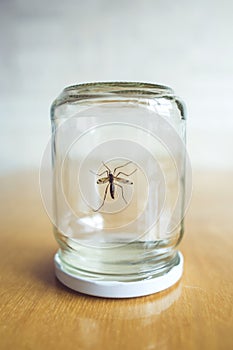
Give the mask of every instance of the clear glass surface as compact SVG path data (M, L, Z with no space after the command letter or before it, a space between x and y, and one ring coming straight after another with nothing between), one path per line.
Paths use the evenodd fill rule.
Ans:
M60 247L59 254L65 270L90 279L122 281L132 281L150 278L164 274L176 264L178 259L176 247L183 235L185 161L185 115L183 103L176 97L171 89L160 85L136 83L95 83L67 87L54 102L51 109L51 115L53 134L53 143L52 156L53 160L54 226L55 235Z

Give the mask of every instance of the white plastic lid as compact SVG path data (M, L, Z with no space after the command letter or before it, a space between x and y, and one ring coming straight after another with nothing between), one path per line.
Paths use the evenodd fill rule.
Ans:
M91 280L82 278L70 272L64 271L59 257L57 253L54 258L55 266L55 272L57 277L63 284L72 289L79 292L86 294L100 297L113 298L127 298L143 296L148 295L159 292L168 288L175 284L181 277L183 272L183 255L178 251L179 263L173 267L172 267L170 271L165 274L161 276L145 280L130 282L102 281Z

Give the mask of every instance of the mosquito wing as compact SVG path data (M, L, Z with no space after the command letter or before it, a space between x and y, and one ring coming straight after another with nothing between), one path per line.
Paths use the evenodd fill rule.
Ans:
M103 184L108 182L109 181L109 177L105 177L101 178L97 180L97 184Z
M120 183L131 185L133 184L133 182L129 180L123 178L117 177L115 177L114 180Z

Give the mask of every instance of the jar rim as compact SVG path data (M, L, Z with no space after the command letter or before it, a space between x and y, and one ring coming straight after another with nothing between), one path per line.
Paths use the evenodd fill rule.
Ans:
M65 87L59 96L55 100L52 104L51 109L51 115L53 115L55 108L67 103L80 103L84 101L90 100L101 99L111 99L117 97L135 99L142 98L149 99L166 97L169 98L174 98L174 92L171 88L164 85L157 84L153 83L135 82L125 81L104 81L102 82L96 82L82 83Z
M117 93L135 91L143 93L163 94L163 93L168 94L172 94L174 93L173 89L165 85L154 83L143 82L133 81L101 81L99 82L94 82L82 83L69 86L64 88L63 93L70 93L74 92L82 94L86 94L87 92L94 93Z

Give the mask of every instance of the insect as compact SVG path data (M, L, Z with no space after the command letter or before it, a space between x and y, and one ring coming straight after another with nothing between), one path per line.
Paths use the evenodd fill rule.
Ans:
M133 174L137 171L137 168L127 175L125 172L119 171L117 173L117 170L126 166L131 163L133 161L129 161L123 165L115 167L112 173L111 169L103 162L102 162L106 170L99 174L97 174L91 171L93 173L98 176L102 176L102 175L106 174L106 177L103 177L97 180L97 184L104 184L108 183L105 190L103 200L101 204L97 209L93 210L95 212L100 210L103 206L104 205L108 190L109 188L110 195L113 200L115 197L115 186L119 187L121 190L122 197L125 203L127 204L127 202L124 196L123 187L119 183L130 185L134 183L130 180L128 180L118 176L121 175L130 176Z

